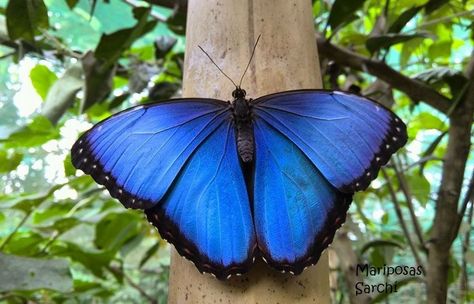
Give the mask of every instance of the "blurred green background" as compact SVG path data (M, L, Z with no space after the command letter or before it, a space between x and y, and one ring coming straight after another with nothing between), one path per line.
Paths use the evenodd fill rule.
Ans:
M0 0L0 303L166 303L169 262L169 247L139 211L125 209L89 177L75 171L70 162L70 148L81 132L115 112L140 103L180 96L185 39L185 6L174 5L172 1ZM472 79L467 73L473 50L474 1L409 0L388 1L337 1L313 1L314 24L319 38L329 40L331 45L373 61L384 62L398 73L423 84L450 102L447 111L437 110L423 100L414 100L409 93L367 69L360 69L320 52L325 88L356 91L375 99L397 112L408 123L409 143L392 160L367 191L357 194L349 212L347 223L339 233L331 250L331 295L334 303L401 303L420 303L426 301L424 276L398 279L402 286L397 294L373 294L368 297L354 297L348 271L341 262L349 251L356 256L355 263L368 263L375 266L392 265L422 265L428 269L428 254L441 179L450 123L448 116L465 97ZM450 252L448 282L448 300L453 303L474 302L474 255L471 235L473 206L468 192L474 165L472 153L467 161L459 205L459 226ZM374 282L385 282L383 275L368 279Z

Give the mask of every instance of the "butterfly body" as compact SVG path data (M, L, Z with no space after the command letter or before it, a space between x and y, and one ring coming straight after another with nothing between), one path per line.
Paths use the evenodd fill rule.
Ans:
M246 99L245 91L237 87L233 94L233 102L202 98L186 98L148 104L118 113L98 124L81 136L72 149L72 161L75 167L89 174L127 207L144 209L149 221L157 227L162 237L174 245L180 254L193 262L201 272L209 272L221 278L246 272L257 258L262 258L275 269L298 274L306 267L317 262L321 253L332 241L335 231L343 223L354 192L364 190L377 175L380 168L407 140L406 127L396 115L374 101L350 93L319 90L294 90L267 95L254 100Z
M250 162L253 160L254 148L253 127L252 124L252 114L251 101L245 98L246 94L245 90L238 87L233 91L232 95L235 99L231 102L232 106L233 117L237 131L237 146L240 157L244 163Z

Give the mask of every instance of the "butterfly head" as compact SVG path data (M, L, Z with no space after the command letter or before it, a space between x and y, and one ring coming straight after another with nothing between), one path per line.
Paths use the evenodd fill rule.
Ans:
M234 99L232 102L233 109L234 113L234 117L238 120L248 120L250 113L250 109L249 104L245 97L246 95L246 91L240 88L240 86L236 86L236 88L232 93L232 95Z
M232 97L235 99L245 99L246 93L246 91L245 90L240 88L240 86L236 86L236 88L232 93Z

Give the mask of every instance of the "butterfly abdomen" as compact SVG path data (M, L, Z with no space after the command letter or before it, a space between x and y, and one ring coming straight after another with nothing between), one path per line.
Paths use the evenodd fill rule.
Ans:
M239 154L243 162L249 162L253 160L254 142L252 125L249 123L247 124L242 124L239 126L237 126L237 145Z
M236 98L233 103L233 113L235 124L237 131L237 146L238 152L243 162L249 162L253 160L254 146L254 139L252 123L250 107L248 100L241 98Z

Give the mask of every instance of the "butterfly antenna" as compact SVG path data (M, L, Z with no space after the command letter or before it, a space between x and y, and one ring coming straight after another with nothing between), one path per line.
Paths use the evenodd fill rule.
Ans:
M242 74L239 84L238 88L239 87L240 89L241 84L246 73L249 67L252 60L257 46L260 38L261 36L261 34L260 34L257 39L255 43L252 51L251 56L247 65L245 69L243 74Z
M234 81L218 66L207 52L199 45L198 46L201 50L210 60L224 76L231 81L236 88L238 87Z

